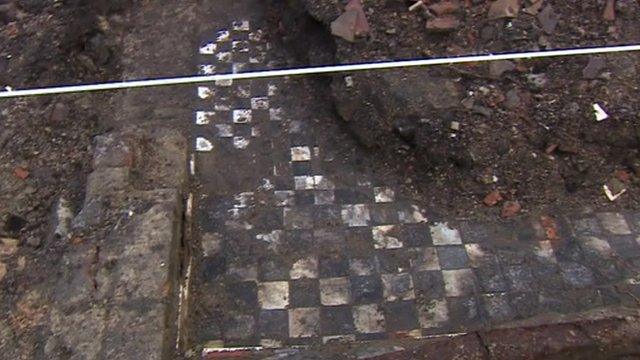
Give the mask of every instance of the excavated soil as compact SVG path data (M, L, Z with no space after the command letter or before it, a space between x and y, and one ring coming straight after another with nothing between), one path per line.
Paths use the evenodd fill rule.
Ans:
M402 174L405 178L404 188L431 207L432 213L448 217L494 218L514 216L503 207L522 208L517 214L592 210L637 209L640 204L638 190L640 135L638 94L640 59L637 53L593 56L435 67L427 69L368 72L335 76L331 87L320 85L331 94L336 111L354 135L368 151L377 171L387 174ZM303 64L349 63L418 58L637 43L640 39L640 4L631 0L616 1L615 20L603 20L605 1L542 1L537 15L531 14L531 1L522 2L519 14L513 18L490 19L491 1L458 1L451 15L460 25L449 31L427 30L426 23L438 17L431 6L447 1L427 1L415 11L408 10L414 1L390 0L364 1L363 9L372 31L352 42L331 35L330 25L346 8L332 0L301 0L277 11L281 37ZM593 104L599 104L610 116L605 121L596 121ZM614 192L626 189L625 193L613 202L605 196L604 184ZM319 31L332 43L315 42L308 29Z

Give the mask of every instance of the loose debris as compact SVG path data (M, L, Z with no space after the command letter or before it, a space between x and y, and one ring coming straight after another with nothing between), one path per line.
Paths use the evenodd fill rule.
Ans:
M599 104L595 103L594 102L593 107L594 113L597 121L599 122L605 120L609 118L609 116L605 111Z
M370 32L370 28L360 0L352 0L346 5L344 13L331 23L331 30L333 35L340 37L350 42L354 42L357 37L365 36Z
M502 195L501 195L500 191L496 190L494 190L485 196L483 203L487 206L491 207L496 205L502 201L503 199Z
M615 0L607 0L603 13L603 19L607 21L614 21L616 17L615 12Z
M514 18L518 15L520 8L520 0L496 0L491 6L489 10L488 17L491 19L510 18Z
M502 209L501 216L504 218L509 218L514 216L520 212L521 210L521 205L516 201L508 201L506 202L505 202Z

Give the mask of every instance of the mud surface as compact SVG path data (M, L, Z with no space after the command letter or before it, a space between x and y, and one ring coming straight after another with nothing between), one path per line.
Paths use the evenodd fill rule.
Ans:
M481 218L500 218L505 201L517 201L522 209L519 213L594 209L636 209L640 204L638 194L638 81L637 73L640 62L636 53L622 55L494 63L383 72L350 74L334 77L331 91L337 112L377 164L377 171L404 176L405 189L429 204L434 212L447 216ZM459 25L448 31L430 31L425 24L438 18L433 8L419 7L414 12L407 10L412 1L365 1L363 7L371 29L369 35L351 42L330 35L330 25L345 9L334 1L305 0L281 10L281 39L311 64L328 63L329 56L320 57L315 54L331 47L317 45L312 36L294 31L306 14L311 16L335 45L335 61L342 63L548 49L638 42L640 34L637 18L640 7L635 1L618 1L614 21L603 20L604 1L540 1L539 14L527 9L533 2L524 1L516 18L489 19L490 1L455 1L454 11L442 16L455 18ZM612 204L602 191L605 184L610 188L628 190ZM597 102L610 116L606 121L596 122L592 107ZM482 203L486 196L497 189L502 200L491 206ZM430 5L452 2L426 1Z
M0 359L38 358L43 355L48 333L45 327L56 279L66 270L60 259L72 245L64 229L55 231L61 213L67 221L79 207L83 199L86 176L90 170L92 152L90 146L93 137L108 128L98 114L107 108L106 95L90 97L70 96L0 101L0 236L3 240L0 244L0 292ZM118 37L122 30L126 1L72 1L68 2L0 1L0 85L18 88L106 80L119 76ZM57 215L59 203L66 210Z

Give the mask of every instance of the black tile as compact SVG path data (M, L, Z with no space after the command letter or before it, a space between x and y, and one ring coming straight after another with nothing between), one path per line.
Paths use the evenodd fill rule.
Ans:
M233 303L235 307L240 309L244 308L246 309L255 308L258 306L257 291L257 287L256 283L252 281L253 282L240 282L228 284L227 289L229 298Z
M355 330L353 322L353 318L352 311L350 306L333 306L329 307L322 307L320 310L320 327L321 335L325 336L332 335L340 335L353 334Z
M573 262L560 262L559 265L561 272L563 278L568 288L583 288L588 287L593 285L595 281L592 271L586 267L580 264Z
M333 253L344 254L346 247L346 240L345 238L344 229L340 228L320 228L315 230L314 231L314 240L316 245L321 249L323 253Z
M569 313L575 311L575 307L573 304L572 300L568 297L566 292L545 292L539 294L538 299L540 307L543 311L548 312L553 312L563 314Z
M496 254L498 258L500 263L505 266L516 265L520 265L526 263L526 257L528 256L528 252L518 248L508 248L505 247L496 249Z
M483 322L483 317L479 306L478 301L475 297L458 297L454 298L448 298L447 300L449 307L450 320L455 324L459 324L463 326L463 329L473 329L482 324Z
M488 320L495 324L506 322L512 320L516 315L510 304L509 298L506 294L502 293L495 294L490 294L482 296L482 302L484 307L484 311L487 315Z
M509 287L505 278L505 277L497 266L495 267L482 267L474 269L474 271L478 280L483 293L494 293L507 291Z
M314 205L315 201L314 191L310 190L297 190L296 189L294 199L295 197L295 204L298 206L307 206Z
M291 166L292 172L294 176L313 175L312 169L311 167L311 163L307 161L303 162L296 161L291 163Z
M289 274L290 265L281 259L277 257L271 258L264 258L259 261L259 265L258 276L259 280L264 281L277 281L288 280Z
M373 202L373 196L372 192L366 192L360 189L336 189L335 192L336 203L341 204L364 204Z
M533 226L530 220L526 220L518 222L514 225L514 230L518 241L530 243L536 241L540 240L538 235Z
M418 247L431 246L432 242L429 228L427 224L404 224L400 226L400 233L399 238L403 243L405 247Z
M313 220L315 227L334 227L343 225L341 214L341 210L340 206L334 205L326 205L322 206L313 206Z
M312 230L287 230L285 233L285 240L286 246L282 247L295 254L306 256L308 255L316 249Z
M524 319L532 317L539 313L538 297L537 293L531 292L518 292L514 293L509 293L509 301L510 305L513 310L516 319Z
M444 246L440 247L437 247L437 251L441 269L445 270L467 268L469 265L469 260L465 248L462 246Z
M600 221L594 217L590 217L588 218L577 219L570 221L573 229L573 233L577 236L587 235L585 236L593 235L599 235L603 233L602 229L600 225Z
M573 290L569 291L567 295L573 300L573 303L576 308L576 311L585 311L597 308L602 307L604 303L601 295L599 290L592 288L587 289L581 289Z
M376 256L378 260L380 267L380 271L383 273L396 273L401 272L401 270L405 271L410 268L411 264L411 254L409 250L404 248L399 249L395 249L381 250L376 251Z
M564 261L583 262L585 258L583 251L579 244L575 240L571 239L567 239L559 246L554 249L554 253L556 257L559 261Z
M261 338L282 340L283 339L287 339L289 335L288 322L288 310L264 310L259 313L258 330Z
M505 274L509 282L509 286L512 291L520 292L533 291L537 289L537 283L529 267L525 265L517 265L515 266L511 266L505 267Z
M398 224L398 213L397 209L394 204L374 204L369 207L370 216L372 225L379 225Z
M330 256L321 256L319 259L319 273L321 278L343 277L348 275L349 265L348 258L341 255L334 255Z
M384 303L384 311L387 328L388 331L392 332L412 330L420 328L418 321L418 315L414 301L400 301L398 302Z
M372 235L371 229L367 227L362 227L360 228L349 228L345 230L345 239L349 255L355 257L368 257L374 250Z
M301 279L292 281L289 284L289 297L290 305L295 308L304 307L315 307L320 305L320 296L318 280L314 279Z
M539 286L540 290L554 291L563 290L565 287L559 268L557 266L550 264L536 264L531 267L531 271L535 279Z
M380 302L383 298L383 293L382 284L379 276L350 276L351 284L351 289L353 300L355 304L367 304Z
M417 298L428 299L440 299L445 296L444 285L442 274L440 271L423 271L412 274L414 287Z
M612 249L621 257L625 259L640 257L640 247L633 237L629 236L613 236L607 239Z

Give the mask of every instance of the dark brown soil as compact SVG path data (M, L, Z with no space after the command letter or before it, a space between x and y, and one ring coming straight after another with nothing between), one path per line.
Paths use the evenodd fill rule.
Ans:
M334 77L332 92L337 111L363 145L367 147L381 173L403 173L407 191L422 199L436 215L483 218L500 217L503 203L516 200L522 207L520 213L581 211L592 209L639 209L640 137L638 90L640 59L636 53L601 57L581 57L513 62L511 70L498 75L486 63L415 70L351 74L352 86L345 86L345 76ZM363 2L372 33L352 43L335 36L335 61L342 63L503 52L632 43L640 42L640 4L630 0L617 1L615 21L603 21L604 1L542 1L559 20L555 29L544 32L540 18L521 11L514 19L488 19L489 1L460 1L455 17L461 25L451 32L435 33L426 30L425 22L435 16L426 10L408 11L411 2L400 0L375 0ZM344 10L330 0L304 0L295 4L294 11L307 10L329 35L329 24ZM308 34L296 40L289 15L281 18L284 39L309 45ZM602 185L620 186L620 178L627 192L614 202L608 201ZM496 189L504 200L491 208L484 204L483 198ZM597 123L592 107L595 102L601 105L611 118ZM318 64L317 46L307 45L309 62ZM532 1L522 1L523 8L529 6Z
M65 270L62 258L71 241L53 235L54 207L61 197L67 199L76 212L83 199L84 183L91 166L91 141L94 136L104 131L98 115L100 101L108 95L97 95L91 98L79 96L54 97L0 101L0 238L8 238L18 242L17 253L0 255L0 264L7 268L6 275L0 276L0 359L41 358L48 334L45 329L47 307L57 276ZM106 80L119 75L118 35L124 23L125 1L69 1L62 2L23 0L0 2L0 85L18 88Z

